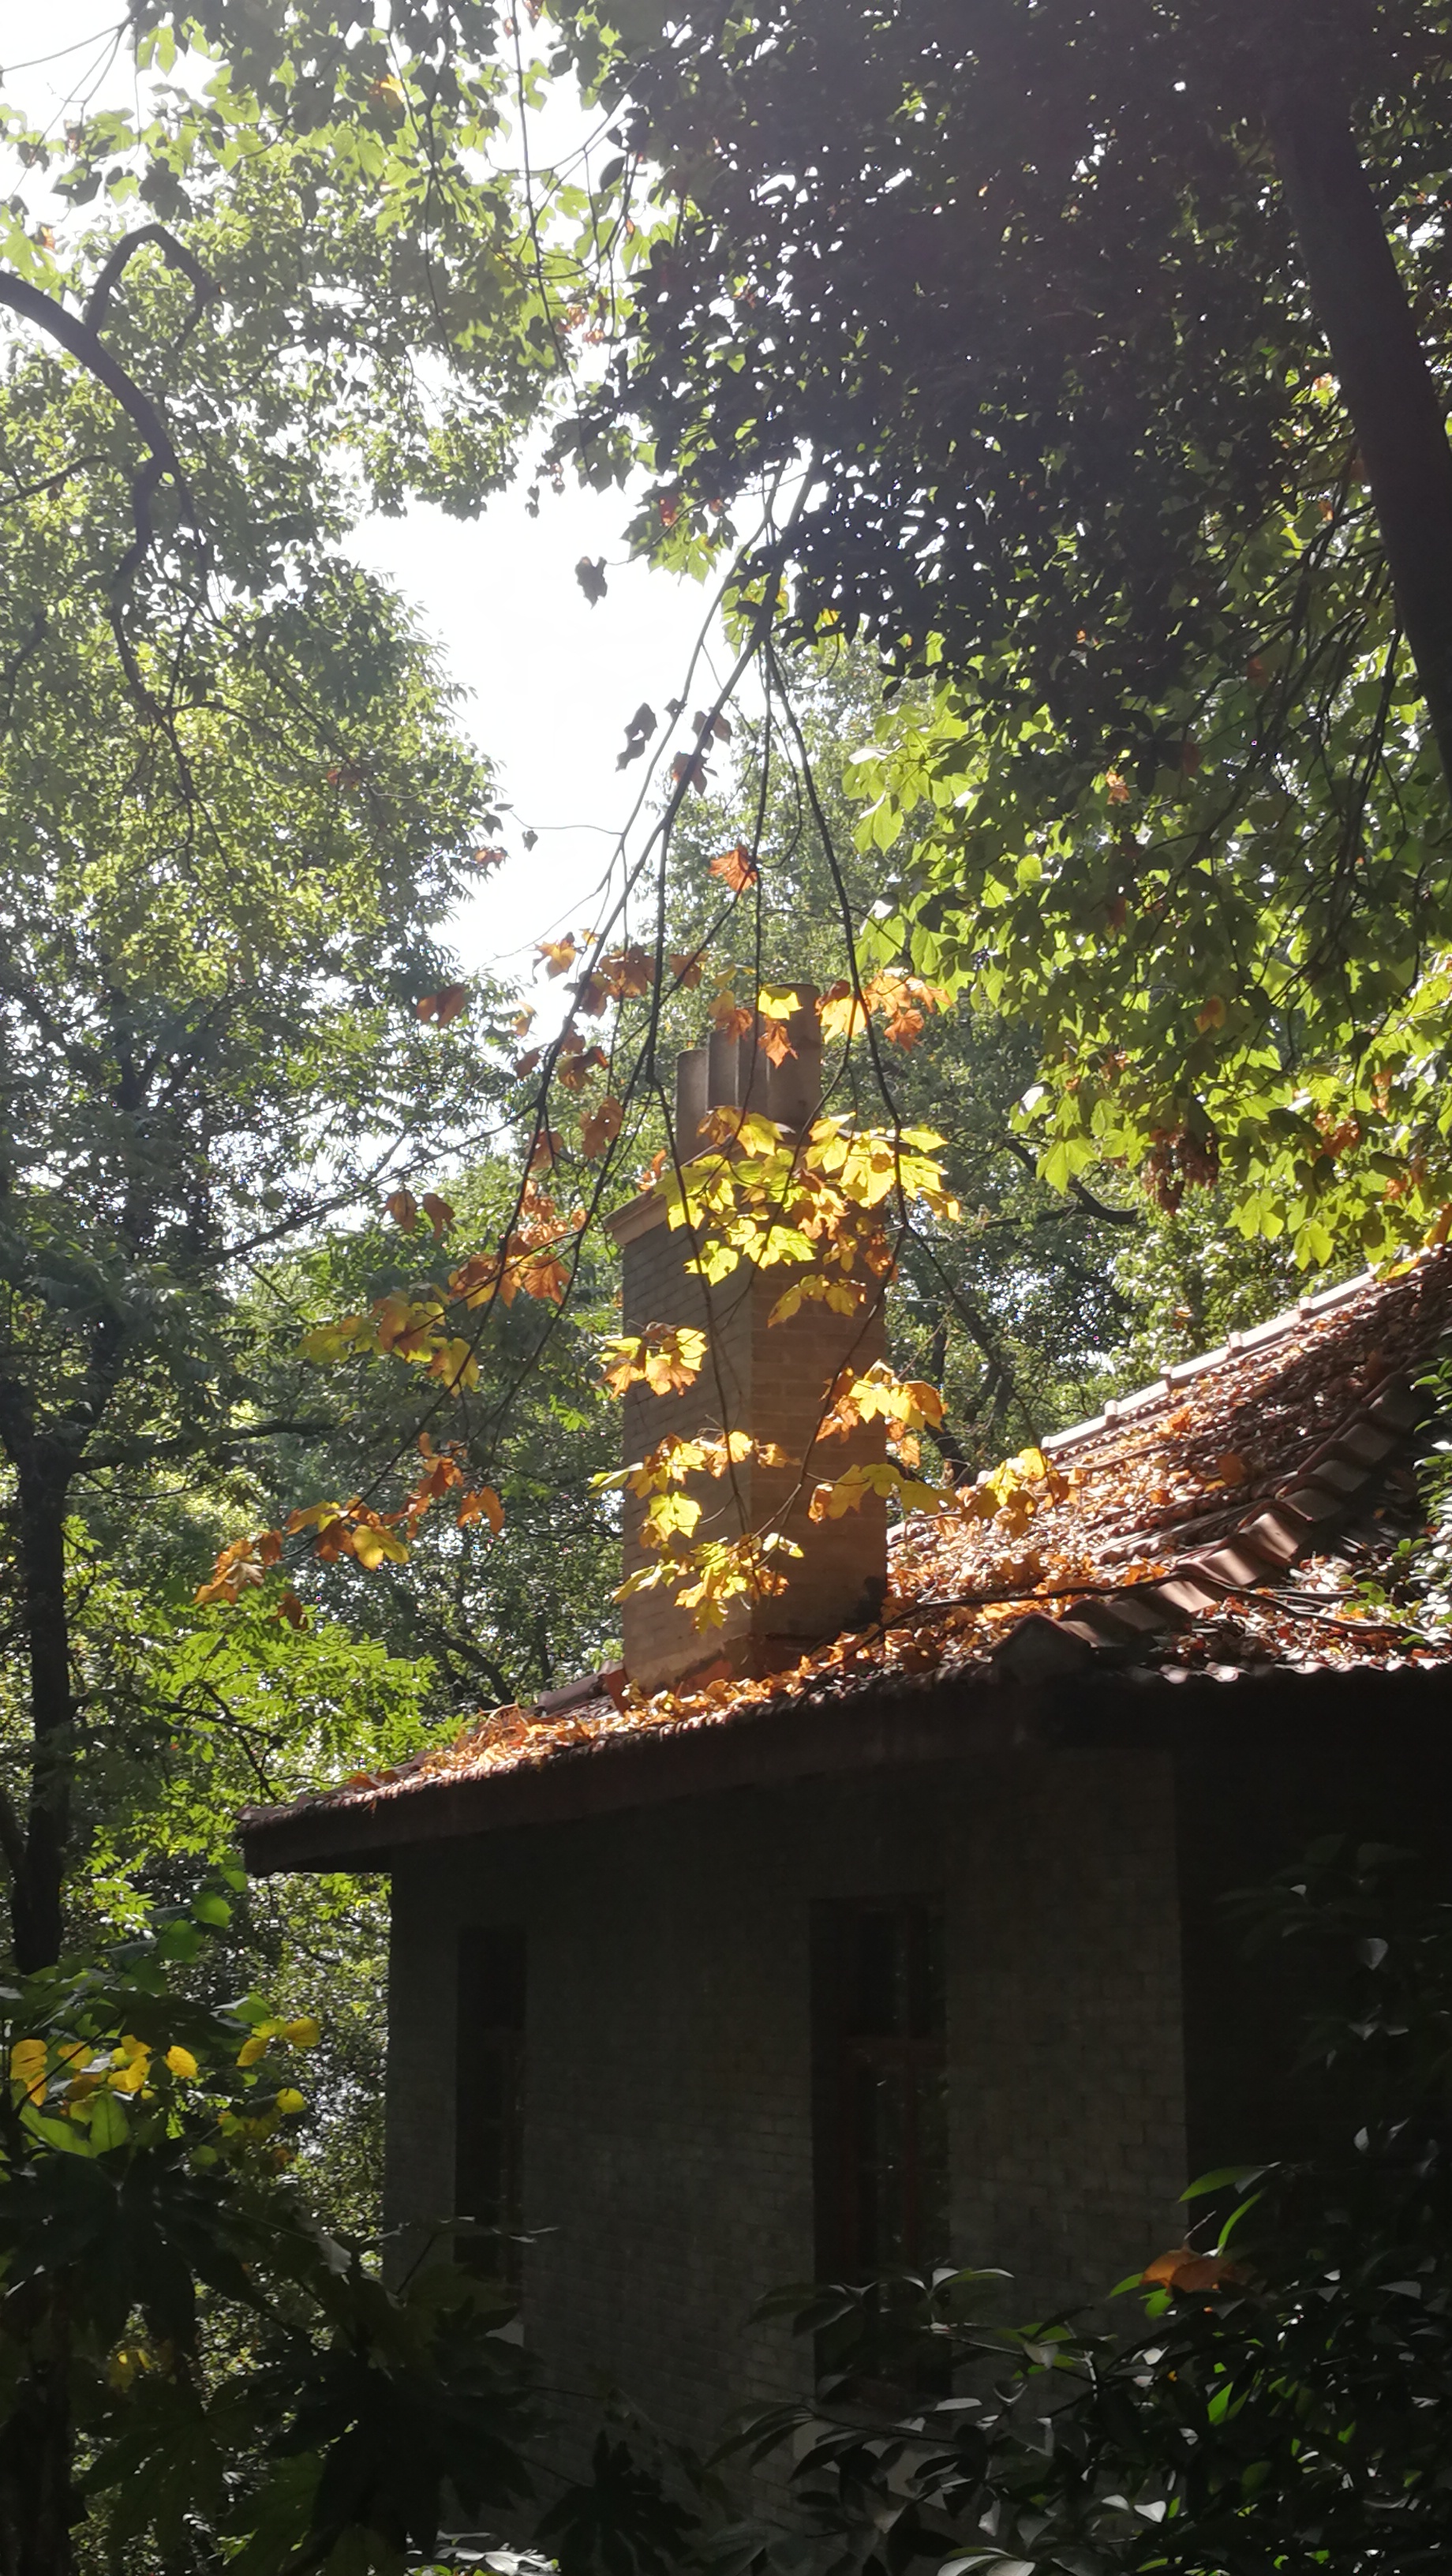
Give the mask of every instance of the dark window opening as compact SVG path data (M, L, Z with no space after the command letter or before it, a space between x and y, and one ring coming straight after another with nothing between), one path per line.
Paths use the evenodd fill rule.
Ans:
M474 2224L456 2243L457 2259L480 2278L517 2297L520 2286L520 2236L523 2220L522 2161L526 1959L524 1929L518 1925L467 1929L459 1942L456 2072L455 2215Z
M949 2257L943 1921L940 1908L921 1899L819 1904L813 1919L813 2057L816 2266L818 2279L863 2283L885 2273L925 2275ZM886 2363L890 2303L878 2298L866 2319L879 2366ZM823 2367L837 2367L836 2353L822 2352Z

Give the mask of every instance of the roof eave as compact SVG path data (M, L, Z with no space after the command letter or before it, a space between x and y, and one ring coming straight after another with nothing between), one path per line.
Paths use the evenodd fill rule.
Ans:
M1167 1747L1209 1721L1217 1735L1303 1721L1321 1731L1339 1715L1355 1722L1424 1715L1446 1726L1448 1669L1270 1671L1221 1680L1196 1675L1173 1680L1152 1669L1112 1668L1107 1657L1097 1670L1035 1686L974 1676L885 1677L837 1697L758 1705L713 1724L609 1735L555 1751L539 1764L490 1772L441 1773L364 1798L303 1810L252 1811L242 1822L243 1857L253 1873L386 1871L407 1848L508 1830L573 1822L702 1796L785 1787L800 1781L1074 1746Z

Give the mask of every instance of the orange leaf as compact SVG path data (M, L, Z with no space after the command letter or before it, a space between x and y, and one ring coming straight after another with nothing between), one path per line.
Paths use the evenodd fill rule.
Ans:
M565 974L574 963L579 952L573 939L568 937L558 942L543 941L537 944L537 953L546 961L548 976L555 979Z
M455 983L442 988L438 992L420 997L415 1004L416 1014L420 1021L436 1023L440 1028L448 1026L464 1010L468 997L467 985Z
M748 1008L736 1004L727 996L716 1003L712 1012L713 1024L718 1031L729 1037L738 1037L747 1033L753 1025L754 1013Z
M587 1051L567 1058L558 1064L556 1078L565 1090L576 1092L583 1090L592 1071L607 1068L608 1058L599 1046L593 1046Z
M493 1535L497 1537L502 1529L505 1516L500 1498L492 1487L486 1486L468 1492L460 1500L457 1511L457 1521L460 1526L466 1526L482 1518L487 1519Z
M569 1275L564 1263L555 1257L540 1252L518 1275L519 1283L527 1294L537 1299L561 1303L569 1283Z
M387 1212L402 1230L409 1233L415 1229L419 1214L417 1202L407 1188L401 1187L388 1195L385 1204Z
M422 1209L428 1218L436 1237L441 1238L454 1221L455 1213L453 1206L432 1191L423 1193Z
M733 848L721 854L709 863L708 873L720 879L733 894L739 894L758 881L759 870L751 853L744 843L739 842Z
M899 1008L887 1023L885 1034L889 1042L907 1051L915 1046L925 1025L924 1014L916 1008Z
M623 1117L622 1103L613 1095L608 1095L598 1108L583 1119L581 1131L582 1149L587 1159L597 1158L619 1134Z
M1194 2248L1182 2245L1162 2254L1145 2267L1140 2277L1144 2285L1168 2285L1181 2265L1199 2259Z
M1196 1013L1196 1029L1202 1034L1224 1025L1226 1014L1226 1006L1222 997L1212 994Z
M1188 2245L1171 2250L1157 2258L1143 2272L1141 2279L1146 2286L1162 2285L1178 2291L1192 2293L1242 2283L1249 2277L1243 2266L1221 2254L1201 2254Z

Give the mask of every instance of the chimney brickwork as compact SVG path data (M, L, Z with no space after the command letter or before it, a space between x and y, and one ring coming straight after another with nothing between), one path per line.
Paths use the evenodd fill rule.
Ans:
M886 1516L883 1501L871 1495L839 1518L811 1523L807 1510L814 1485L886 1454L880 1422L812 1447L829 1388L845 1365L862 1372L885 1353L880 1283L872 1281L873 1303L849 1317L810 1300L792 1317L770 1325L769 1314L796 1274L786 1265L759 1272L744 1265L713 1287L685 1268L694 1248L687 1228L670 1226L662 1199L651 1193L618 1213L611 1227L623 1255L623 1330L637 1335L653 1324L697 1326L709 1337L702 1373L687 1390L663 1397L636 1385L625 1402L625 1460L639 1458L670 1432L687 1438L736 1429L783 1448L791 1464L779 1469L748 1460L729 1478L697 1477L686 1489L703 1505L696 1541L778 1529L804 1553L777 1559L787 1589L771 1596L738 1595L725 1605L725 1627L699 1631L665 1586L631 1595L622 1606L624 1663L630 1678L645 1690L661 1689L722 1658L741 1675L781 1669L846 1628L869 1624L886 1590ZM678 1065L678 1149L683 1160L695 1149L701 1119L717 1105L748 1106L799 1132L816 1113L820 1094L820 1041L814 999L790 1025L797 1054L775 1068L749 1036L691 1051ZM623 1553L625 1574L656 1560L639 1542L644 1506L624 1494Z

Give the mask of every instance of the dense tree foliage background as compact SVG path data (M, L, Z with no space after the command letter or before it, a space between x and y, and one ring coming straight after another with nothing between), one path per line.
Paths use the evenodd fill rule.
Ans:
M589 1490L618 1443L597 1364L616 1289L595 1219L669 1153L673 1054L793 979L846 993L827 1062L831 1104L857 1123L940 1134L947 1199L903 1222L888 1318L897 1366L943 1387L942 1467L961 1477L1286 1298L1295 1275L1448 1231L1446 762L1452 738L1452 482L1439 408L1446 367L1447 31L1440 8L1325 2L1287 32L1252 10L987 6L970 31L936 0L663 13L648 0L500 18L477 0L133 8L138 105L42 133L18 95L3 107L7 150L48 177L62 214L0 213L0 1819L16 1972L4 2154L0 2562L61 2576L79 2475L98 2546L255 2567L391 2567L431 2541L443 2477L493 2503L518 2493L516 2387L496 2390L508 2457L424 2446L416 2491L388 2492L366 2428L400 2455L487 2362L467 2299L389 2303L375 2280L384 1934L377 1890L340 1880L217 1890L237 1807L366 1767L612 1656L615 1528ZM634 719L620 757L646 780L639 824L592 937L546 945L531 997L459 973L450 918L496 857L494 782L407 607L348 561L357 514L427 496L467 515L549 439L548 472L647 479L632 542L667 565L724 577L734 670ZM502 153L502 135L574 64L615 135L592 193ZM1177 2341L1188 2372L1245 2368L1274 2416L1283 2311L1255 2290ZM274 2043L318 2023L308 2088L238 2081L238 2029ZM581 2565L609 2522L596 2494L554 2528ZM1325 174L1350 154L1351 233L1328 232ZM864 1029L852 996L881 969L901 999ZM646 2569L685 2546L673 2506L636 2553ZM528 1293L470 1301L489 1264L525 1276ZM1170 2399L1161 2374L1141 2412L1154 2461ZM331 2251L305 2202L358 2240Z
M867 0L861 8L563 10L569 44L619 107L620 166L601 177L601 225L655 165L656 234L630 277L611 370L557 435L597 475L637 456L653 475L634 541L665 563L721 557L760 483L797 488L796 510L751 565L757 582L790 568L788 632L870 634L892 669L933 676L932 702L888 718L866 839L885 865L885 944L1032 1030L1044 1085L1032 1131L1059 1180L1105 1153L1151 1168L1168 1193L1221 1171L1247 1231L1291 1235L1303 1264L1441 1228L1451 1199L1441 1049L1446 1010L1446 639L1423 586L1452 522L1445 428L1446 24L1438 6L1328 4L1273 23L1252 7L953 9Z

